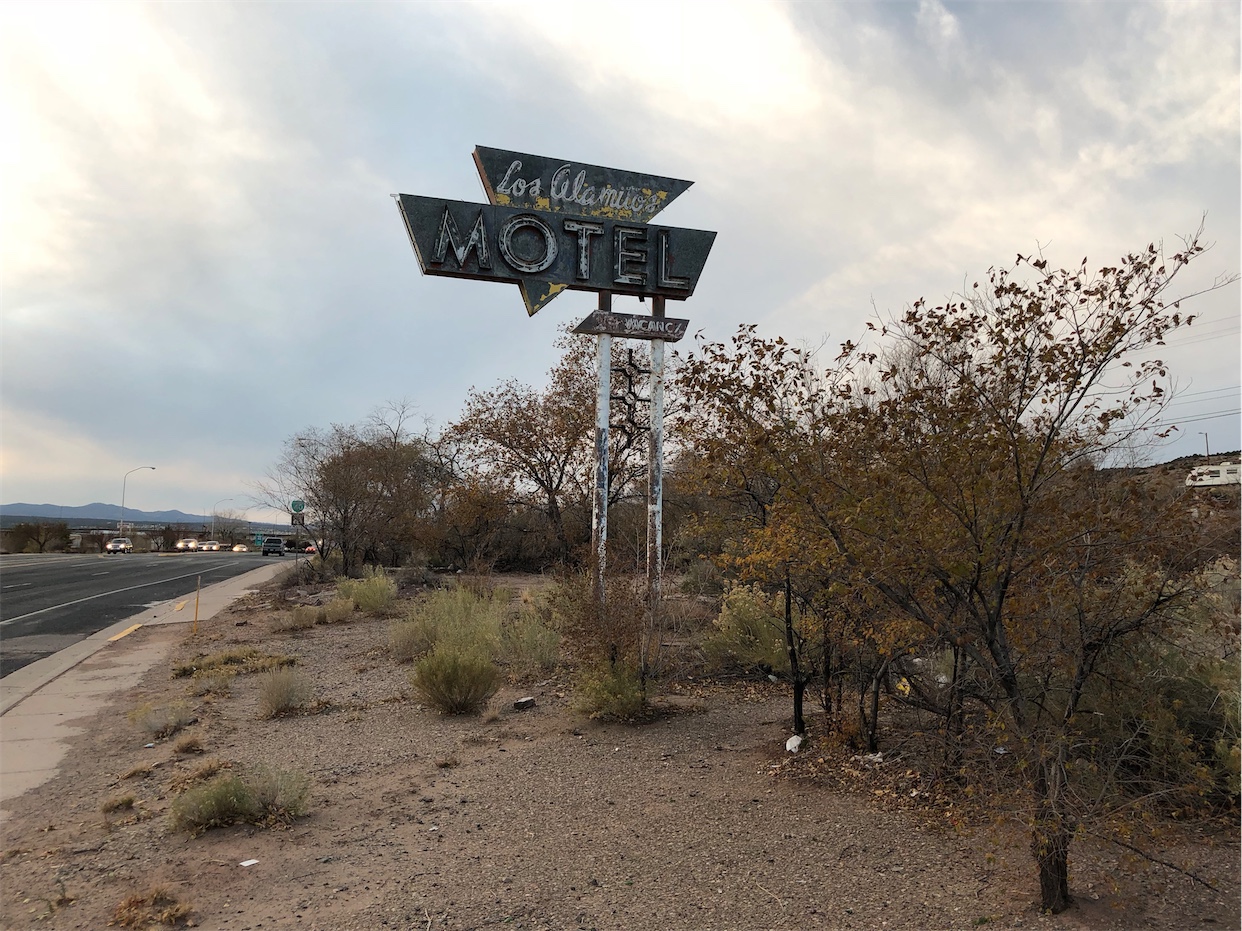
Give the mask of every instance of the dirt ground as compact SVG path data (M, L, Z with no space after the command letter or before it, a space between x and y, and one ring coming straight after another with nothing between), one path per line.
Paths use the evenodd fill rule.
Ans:
M980 927L1066 929L1239 928L1239 852L1236 829L1214 839L1183 834L1160 853L1213 882L1213 891L1165 868L1126 861L1119 850L1076 844L1070 884L1078 904L1062 916L1041 915L1025 839L989 828L954 830L935 812L895 809L865 789L846 792L817 780L791 778L786 755L788 696L780 687L719 688L691 683L671 697L669 711L638 727L594 723L573 710L567 678L507 684L484 717L446 718L416 703L406 675L386 651L389 621L366 617L296 632L274 632L271 596L255 594L205 624L175 652L174 661L244 643L293 656L315 683L315 714L259 720L256 676L237 677L226 695L195 697L168 666L152 669L140 686L114 698L74 742L59 777L15 800L2 830L0 927L105 930L125 899L163 887L196 927L216 929L421 929L951 929ZM312 781L308 812L288 827L221 827L196 837L170 829L169 814L178 781L213 758L241 769L259 763L299 771ZM135 706L191 701L197 724L155 745L126 715ZM202 753L177 753L174 746L188 734L198 736ZM135 807L103 814L105 802L132 794ZM530 695L536 706L516 711L514 700Z

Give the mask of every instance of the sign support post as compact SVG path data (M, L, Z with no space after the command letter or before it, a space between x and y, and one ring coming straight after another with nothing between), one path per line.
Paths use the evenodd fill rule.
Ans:
M652 339L650 351L651 362L650 383L650 417L648 459L647 591L648 613L647 633L643 639L641 655L641 675L645 686L647 666L648 639L658 626L662 576L662 508L664 381L665 372L663 339ZM665 313L665 297L655 296L652 300L652 320L663 320Z
M595 582L597 604L601 622L606 601L607 524L609 472L608 454L611 383L611 335L602 333L597 335L597 385L595 443L595 472L592 539L595 567ZM598 301L600 312L605 313L611 310L611 292L600 291Z

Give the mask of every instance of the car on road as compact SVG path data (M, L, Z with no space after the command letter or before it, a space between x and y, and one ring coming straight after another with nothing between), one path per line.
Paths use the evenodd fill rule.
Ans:
M243 544L237 544L232 547L232 551L236 553L241 553L248 552L248 547Z
M177 541L175 545L175 550L184 552L197 550L198 546L198 540L194 538L184 538Z
M280 537L273 536L265 538L262 545L262 556L274 555L283 556L285 548L284 539Z
M209 541L204 541L199 544L198 549L204 551L210 551L219 552L221 548L220 542L213 540L207 540Z
M133 546L130 538L119 537L113 539L104 546L104 553L107 555L114 554L131 554L133 551Z

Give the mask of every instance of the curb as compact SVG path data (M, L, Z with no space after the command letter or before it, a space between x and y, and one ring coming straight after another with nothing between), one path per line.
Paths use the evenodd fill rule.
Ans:
M111 642L119 639L143 626L192 623L193 618L176 617L178 607L194 597L194 592L162 603L155 611L153 619L151 608L121 620L51 655L35 661L0 679L0 716L104 648ZM276 577L288 564L270 563L252 571L210 585L199 592L200 605L204 599L210 602L205 611L200 608L198 620L209 619L245 592Z

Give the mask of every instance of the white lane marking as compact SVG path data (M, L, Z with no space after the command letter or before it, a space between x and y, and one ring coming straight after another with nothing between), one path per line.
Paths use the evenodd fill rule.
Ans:
M29 587L35 583L19 583L15 584L3 586L3 590L8 590L16 588L25 587Z
M105 592L46 608L6 620L0 621L0 627L44 613L95 599L151 586L193 577L213 571L217 571L227 567L221 566L179 576L154 581L112 591Z

